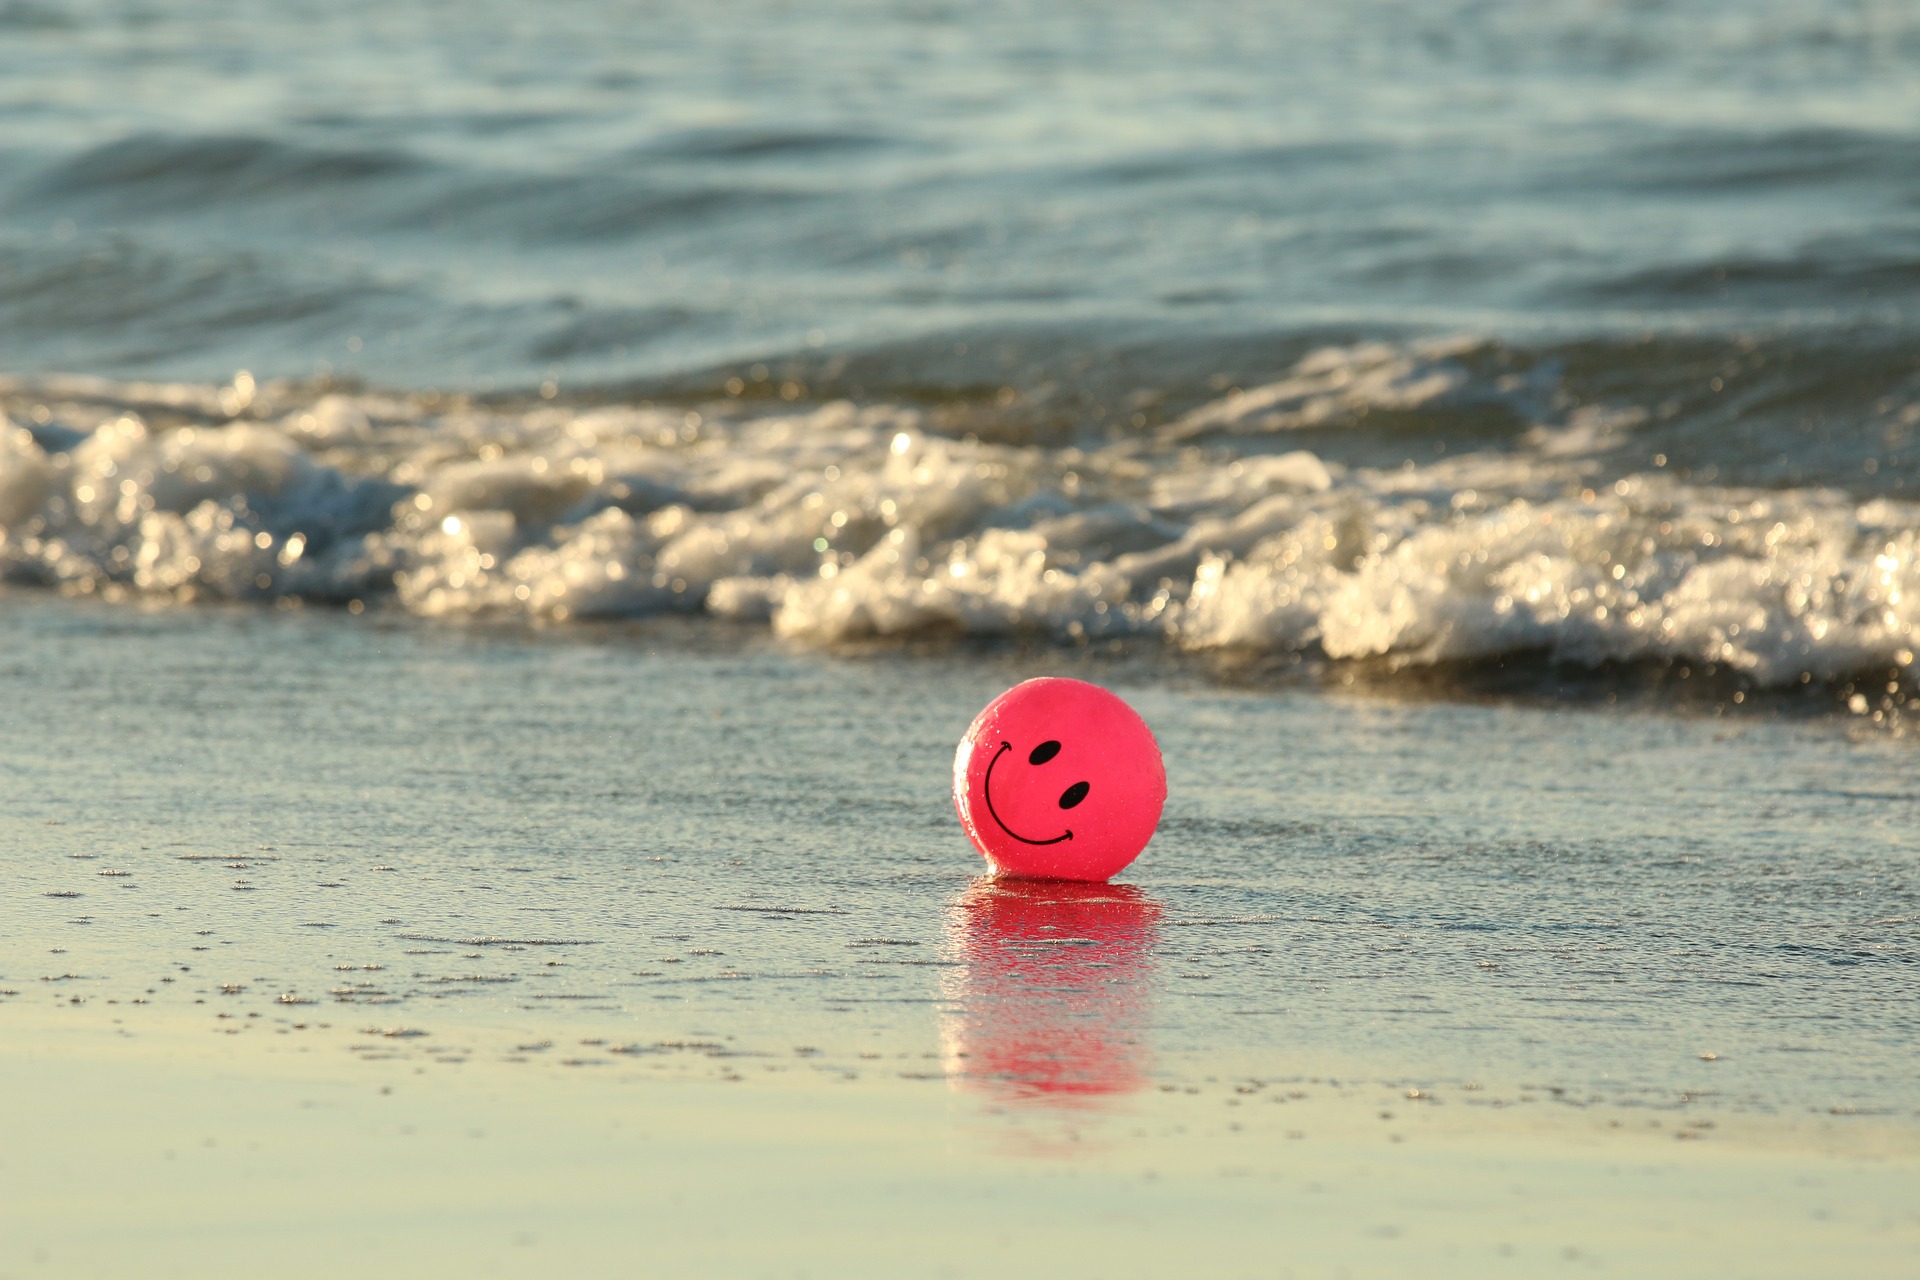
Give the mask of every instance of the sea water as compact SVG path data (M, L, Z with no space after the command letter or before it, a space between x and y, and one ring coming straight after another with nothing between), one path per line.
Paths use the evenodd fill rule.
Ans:
M1466 333L1561 357L1652 411L1673 395L1703 435L1717 412L1749 423L1763 400L1790 433L1803 416L1837 427L1911 372L1896 341L1913 321L1917 18L1901 0L1710 0L1687 4L1240 4L875 3L656 3L343 3L312 11L261 2L15 1L0 14L0 329L10 369L200 377L352 375L382 386L527 388L686 375L778 357L865 387L1048 383L1125 421L1136 393L1186 400L1216 372L1239 384L1277 371L1300 340L1380 331ZM1687 358L1639 345L1646 334L1682 342Z
M1911 746L1819 718L1399 700L1376 693L1231 689L1145 661L1051 654L812 657L734 633L720 644L614 630L550 639L328 613L139 611L13 595L5 599L9 880L3 925L8 1005L119 1004L119 1015L335 1023L365 1054L445 1060L690 1055L702 1071L797 1057L808 1070L921 1073L1019 1097L1070 1101L1223 1078L1341 1075L1420 1088L1485 1086L1488 1105L1549 1097L1661 1116L1701 1107L1771 1115L1914 1117L1913 1050L1920 1028ZM947 793L952 747L981 703L1022 675L1064 669L1126 694L1156 728L1170 767L1162 831L1120 886L993 885L959 831Z
M1050 6L653 6L506 7L9 6L0 121L0 570L8 579L115 598L304 600L441 617L565 621L688 612L758 623L804 645L949 632L1078 642L1138 636L1170 649L1448 669L1515 658L1732 678L1726 694L1817 685L1857 716L1896 721L1913 689L1916 377L1912 154L1920 30L1906 5L1479 6L1206 6L1069 12Z

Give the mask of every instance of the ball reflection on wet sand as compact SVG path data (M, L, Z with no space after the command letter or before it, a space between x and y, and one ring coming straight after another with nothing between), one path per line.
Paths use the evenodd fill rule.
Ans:
M949 946L959 963L947 977L941 1035L948 1078L960 1086L1008 1099L1071 1107L1137 1091L1146 1085L1152 1062L1150 1026L1159 904L1133 886L1047 881L998 880L982 876L952 905L948 924Z

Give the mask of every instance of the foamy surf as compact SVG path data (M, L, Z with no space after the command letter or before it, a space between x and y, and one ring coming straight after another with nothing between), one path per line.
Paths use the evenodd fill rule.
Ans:
M1237 391L1150 428L1063 445L942 435L925 409L893 402L489 406L428 396L317 393L292 385L158 385L56 380L0 386L15 419L0 430L0 567L8 580L100 597L382 604L432 618L518 617L546 624L688 611L765 624L784 638L820 645L939 631L1055 638L1152 637L1180 649L1297 652L1418 667L1535 652L1577 666L1646 662L1712 664L1762 688L1871 676L1873 709L1891 709L1914 666L1920 505L1820 488L1721 488L1603 457L1632 407L1570 404L1548 365L1525 375L1476 373L1455 343L1369 344L1314 351L1265 385ZM1502 415L1531 425L1511 447L1389 467L1345 465L1287 445L1289 434L1372 411Z

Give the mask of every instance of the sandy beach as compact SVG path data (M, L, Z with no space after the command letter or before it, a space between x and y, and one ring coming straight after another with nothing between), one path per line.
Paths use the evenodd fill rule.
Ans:
M1529 1275L1569 1265L1624 1274L1901 1275L1920 1235L1920 1115L1913 1107L1907 923L1855 907L1897 893L1910 851L1904 742L1850 738L1822 720L1648 714L1224 690L1208 680L1131 687L1124 654L1103 671L1153 715L1176 768L1165 834L1121 886L995 886L934 798L975 696L1052 653L922 659L795 656L741 636L727 653L632 629L552 639L315 613L137 611L9 594L0 613L9 668L71 674L9 705L7 847L16 851L0 955L0 1077L18 1106L0 1170L8 1194L0 1261L9 1276L302 1274L634 1266L659 1274L982 1274ZM1738 865L1826 840L1826 886L1758 910ZM1420 744L1441 732L1479 760L1476 787L1448 789L1419 774ZM1257 785L1282 742L1303 762L1285 797ZM1613 756L1615 731L1643 744L1639 756ZM500 731L537 707L540 733Z
M1920 1233L1913 1207L1920 1157L1914 1123L1807 1117L1785 1120L1673 1109L1619 1119L1544 1102L1503 1112L1477 1108L1455 1087L1416 1101L1385 1085L1242 1077L1063 1109L952 1091L924 1062L804 1064L749 1056L649 1071L588 1046L556 1044L539 1063L508 1063L477 1033L471 1062L446 1066L412 1054L360 1062L347 1027L292 1033L272 1014L231 1039L198 1020L8 1012L4 1079L11 1094L35 1099L10 1128L5 1258L11 1276L332 1274L349 1267L385 1274L636 1268L663 1275L1156 1275L1174 1267L1227 1276L1533 1276L1547 1270L1683 1277L1714 1269L1744 1276L1903 1275Z

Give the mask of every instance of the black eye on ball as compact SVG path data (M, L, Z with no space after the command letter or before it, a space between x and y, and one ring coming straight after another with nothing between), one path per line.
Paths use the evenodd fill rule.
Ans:
M1036 746L1030 754L1028 762L1032 765L1041 765L1051 760L1061 749L1061 743L1056 740L1048 740Z
M1072 809L1083 801L1088 795L1090 788L1089 782L1084 781L1073 784L1060 796L1059 805L1062 809Z

